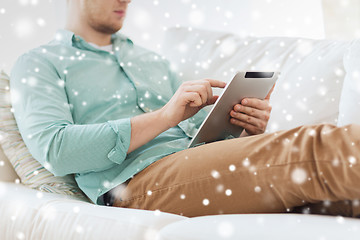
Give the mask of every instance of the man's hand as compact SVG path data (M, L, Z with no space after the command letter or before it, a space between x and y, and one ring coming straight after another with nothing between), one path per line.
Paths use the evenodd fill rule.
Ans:
M213 96L212 87L224 88L226 85L226 83L221 81L210 79L204 79L202 80L188 81L183 83L179 88L174 95L170 100L161 110L163 119L168 123L168 127L174 127L182 121L195 115L199 110L208 105L214 104L218 97L219 96Z
M274 87L273 87L265 98L264 100L253 98L244 98L241 102L241 104L236 104L230 114L231 117L230 122L235 125L240 126L244 128L247 134L252 135L260 134L265 132L272 108L269 102L270 96L272 92Z

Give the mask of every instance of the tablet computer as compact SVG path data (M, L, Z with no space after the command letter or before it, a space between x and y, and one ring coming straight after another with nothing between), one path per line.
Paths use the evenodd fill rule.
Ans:
M228 83L220 96L198 130L196 134L187 147L190 148L207 143L226 139L230 136L235 137L239 137L243 130L243 128L230 123L230 112L236 104L240 103L243 98L247 97L263 99L265 98L275 83L279 75L279 72L238 72L229 83Z

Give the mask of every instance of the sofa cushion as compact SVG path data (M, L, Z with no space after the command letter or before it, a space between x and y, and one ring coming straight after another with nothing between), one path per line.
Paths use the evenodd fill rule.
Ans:
M57 193L71 195L76 195L85 198L85 196L78 187L72 175L61 177L56 177L37 162L31 155L22 139L12 112L11 106L9 84L9 78L5 73L1 71L0 76L0 136L1 134L0 144L6 156L7 156L23 184L35 189L47 192Z
M160 229L167 225L188 218L181 216L162 212L100 206L79 200L74 196L44 193L27 188L21 184L5 183L0 183L0 239L74 239L78 240L121 239L127 240L140 239L155 239Z
M354 123L360 124L360 69L360 40L358 39L353 41L351 45L348 49L344 57L344 63L346 74L342 90L340 102L339 113L339 119L338 126L341 126L349 124Z
M266 239L287 240L318 240L322 239L331 240L337 240L342 239L351 240L355 240L359 239L360 229L360 220L348 218L315 215L293 214L236 214L230 215L209 216L193 218L178 222L168 225L161 230L159 234L158 240L186 240L190 239L205 240L230 239L241 239L262 240Z
M7 157L5 155L1 147L0 148L0 183L1 181L8 182L12 182L17 181L15 180L19 178L18 177Z
M240 37L233 34L196 29L178 28L171 28L166 33L162 49L162 54L173 63L173 68L178 71L179 75L183 81L205 78L212 78L225 81L229 81L237 71L281 71L281 76L277 82L270 101L273 107L267 131L273 131L292 128L306 124L328 123L337 124L338 107L344 75L343 55L350 42L342 41L301 39L297 38L271 37L260 38L252 37Z

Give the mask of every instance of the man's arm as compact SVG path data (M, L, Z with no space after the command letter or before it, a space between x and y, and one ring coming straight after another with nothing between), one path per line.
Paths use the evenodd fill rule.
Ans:
M14 114L21 134L31 154L46 168L55 175L65 175L73 173L83 173L95 171L101 171L122 163L126 157L126 153L130 144L131 126L129 118L120 119L97 124L86 124L80 125L74 123L68 102L63 80L61 80L54 66L51 64L40 55L30 53L19 58L12 70L10 85Z

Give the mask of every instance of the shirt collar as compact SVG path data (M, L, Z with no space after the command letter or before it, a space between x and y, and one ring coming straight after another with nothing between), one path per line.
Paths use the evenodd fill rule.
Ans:
M55 40L63 43L67 45L72 46L74 45L74 42L84 41L87 42L81 37L76 35L72 32L68 30L64 29L60 29L56 32L55 36ZM133 41L124 35L118 32L114 34L112 34L111 39L112 43L115 45L120 42L124 42L124 41L130 44L131 45L133 45Z

